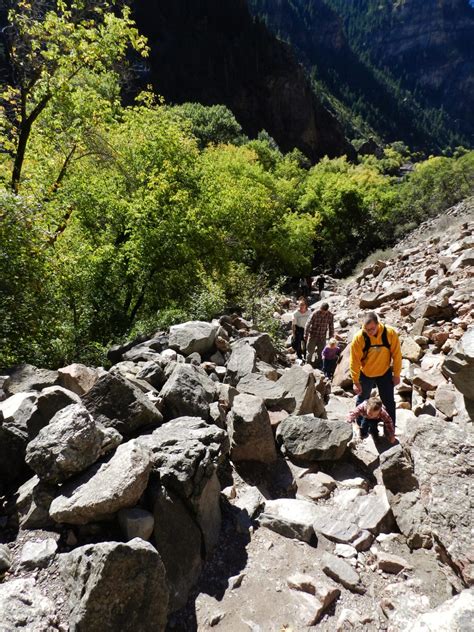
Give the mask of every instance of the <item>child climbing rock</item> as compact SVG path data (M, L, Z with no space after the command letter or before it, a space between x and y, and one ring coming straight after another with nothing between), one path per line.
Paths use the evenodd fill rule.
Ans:
M375 396L358 405L352 412L349 413L347 421L350 423L357 423L360 427L360 439L366 439L370 433L375 440L379 438L378 423L382 420L384 427L385 435L392 445L396 442L394 425L390 416L383 405L381 400Z

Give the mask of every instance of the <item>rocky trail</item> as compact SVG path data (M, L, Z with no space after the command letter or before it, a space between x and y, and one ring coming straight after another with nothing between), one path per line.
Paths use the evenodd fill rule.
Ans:
M320 298L330 303L342 352L332 383L310 365L298 366L292 348L277 349L269 336L234 314L209 322L190 322L110 350L110 370L75 365L52 371L25 365L3 373L0 409L0 631L156 631L289 632L351 630L403 632L473 631L474 627L474 553L472 536L474 379L474 221L472 201L461 204L417 229L386 259L376 259L352 278L330 283ZM355 444L346 417L354 405L349 369L349 344L364 310L374 309L386 323L396 327L402 339L402 382L397 388L397 445L367 440ZM294 302L288 298L275 315L289 333Z

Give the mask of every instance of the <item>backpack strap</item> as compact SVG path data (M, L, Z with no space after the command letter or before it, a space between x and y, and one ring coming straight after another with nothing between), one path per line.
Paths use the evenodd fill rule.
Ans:
M382 335L381 337L382 341L382 345L372 345L369 335L363 330L364 343L362 360L363 359L364 361L367 357L369 351L372 346L377 347L385 347L390 350L390 344L388 340L388 334L385 325L382 325Z
M370 338L367 333L363 330L364 343L362 359L364 359L365 360L368 354L371 344Z
M382 338L382 345L390 350L390 345L388 339L388 334L385 325L383 325Z

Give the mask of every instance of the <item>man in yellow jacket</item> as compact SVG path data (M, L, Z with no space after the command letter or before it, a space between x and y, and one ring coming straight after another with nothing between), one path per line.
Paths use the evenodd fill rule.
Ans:
M365 317L363 327L355 336L351 344L350 357L350 370L358 405L369 398L373 387L377 386L381 400L391 418L395 427L396 410L394 396L394 387L400 383L400 376L402 361L400 342L397 332L392 328L380 323L377 314L370 312Z

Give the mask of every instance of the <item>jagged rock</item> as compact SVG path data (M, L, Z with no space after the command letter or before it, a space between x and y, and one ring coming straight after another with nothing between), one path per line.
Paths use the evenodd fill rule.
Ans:
M263 333L256 336L253 336L243 339L242 343L247 343L255 349L258 358L262 361L270 365L274 362L276 355L276 350L268 333ZM236 348L234 344L232 348Z
M53 499L55 498L57 491L55 486L44 483L35 475L21 486L17 492L17 496L16 506L19 516L19 523L22 528L27 529L42 529L51 526L52 521L49 515L49 508Z
M357 556L357 549L353 546L347 544L337 543L334 552L338 557L342 557L344 559L349 559L353 558Z
M202 355L209 353L214 347L215 340L219 327L218 325L208 323L201 321L193 321L175 325L170 328L169 343L170 348L174 349L186 356L196 352Z
M302 607L307 610L305 621L306 625L311 626L316 624L325 610L340 596L340 590L334 586L305 573L297 573L287 578L288 587L293 590L304 594L305 599L301 604L299 608L301 614Z
M22 442L26 444L28 437L28 422L30 418L35 412L38 393L29 391L31 392L19 392L0 403L0 412L3 428L18 437Z
M166 380L165 372L164 371L160 364L155 361L149 361L144 364L140 370L136 375L137 379L143 380L147 382L152 386L157 389L159 389L165 384Z
M329 421L317 418L311 415L291 416L285 419L279 426L276 433L277 440L282 446L287 456L293 460L305 463L310 462L336 460L342 457L352 436L352 428L347 422Z
M27 438L25 430L4 422L2 410L0 411L0 489L14 482L23 474L25 467L24 458Z
M452 380L455 386L467 399L474 400L474 327L471 327L463 336L452 351L445 360L442 367L442 371L444 375Z
M366 591L360 582L360 578L356 571L348 564L336 556L324 551L321 562L323 571L330 577L341 584L345 587L354 592L362 593Z
M399 556L387 553L379 550L377 553L377 564L378 568L387 573L396 574L404 570L408 570L413 568L405 559Z
M58 370L58 381L61 386L81 396L91 389L94 385L99 377L100 373L98 369L88 367L82 364L74 363Z
M412 381L414 386L418 387L424 391L435 391L440 384L444 384L445 380L441 373L434 371L429 372L416 369L415 374Z
M244 376L238 383L237 388L240 393L246 393L263 399L267 408L272 409L285 410L290 413L293 412L296 406L296 400L294 396L288 392L285 383L281 383L281 378L277 382L267 379L264 375L255 373Z
M170 589L169 611L173 612L183 607L186 603L191 589L197 581L200 575L203 561L201 556L202 542L201 531L190 511L178 495L160 485L153 493L154 519L154 534L157 548L166 570L166 574Z
M165 630L169 595L164 566L156 549L149 543L137 538L127 543L107 542L82 546L69 553L60 556L60 571L68 593L69 621L71 631L102 632L106 630L113 632L159 632Z
M394 495L387 491L387 495L395 521L401 533L405 536L408 546L413 549L426 548L432 548L433 540L428 514L421 501L420 493L419 489L408 492L400 493Z
M47 598L36 588L34 579L16 579L0 584L0 628L6 632L22 629L29 632L60 632L59 621L53 602Z
M453 263L450 268L450 273L456 272L459 269L474 266L474 248L470 248L462 253Z
M20 566L28 569L39 568L44 568L49 565L56 554L57 550L57 543L52 537L38 542L26 542L22 549L20 559Z
M360 298L359 303L359 307L362 309L374 309L379 307L382 305L382 301L380 300L381 292L375 293L369 293L365 294Z
M40 369L32 365L24 364L14 368L9 375L8 379L4 382L3 389L11 395L32 390L39 391L46 387L55 385L58 381L58 372L45 369Z
M316 389L315 380L313 373L309 373L299 366L294 366L283 374L283 376L278 380L277 384L284 389L286 393L294 397L296 402L296 405L292 413L296 415L314 414L316 417L325 418L326 414L323 399Z
M51 386L42 390L37 399L31 416L27 421L28 436L30 440L36 437L40 430L49 424L53 417L61 410L72 404L81 404L81 400L78 395L60 386Z
M335 542L347 544L354 541L359 537L361 530L357 525L351 513L343 511L336 507L318 507L319 510L313 523L313 527L316 533L320 533L330 540Z
M106 462L94 465L82 475L66 483L61 487L59 495L52 502L50 508L50 515L56 522L72 524L83 524L109 516L124 508L136 505L147 485L151 467L151 452L143 445L139 444L137 440L132 440L119 446L113 456Z
M435 399L435 403L436 409L440 411L446 418L451 419L457 414L457 406L456 402L457 398L455 387L451 384L441 384L436 388Z
M268 413L262 399L248 394L239 394L234 400L227 422L230 442L231 458L234 462L245 461L256 461L264 463L273 463L276 459L276 449Z
M421 357L423 353L422 349L418 343L411 337L407 337L403 339L401 346L402 357L407 359L411 362L418 362Z
M6 571L11 567L13 561L11 552L9 548L6 544L0 544L0 575Z
M474 583L474 561L470 552L471 544L471 518L470 499L472 495L469 484L469 477L472 473L472 460L474 452L474 431L470 424L448 424L434 417L421 416L413 427L408 429L407 440L413 462L415 475L422 491L420 495L422 506L426 509L433 534L453 566L457 568L467 585Z
M85 407L80 404L72 404L57 413L46 427L41 430L35 439L28 443L26 451L26 462L36 473L42 481L53 483L59 483L81 472L94 463L104 454L116 448L120 443L122 438L118 432L112 428L105 428L96 423Z
M384 486L394 494L412 491L418 488L418 482L413 472L413 468L408 456L400 444L399 444L380 454L380 465Z
M352 380L350 372L350 345L347 346L342 353L336 367L332 382L334 387L339 387L344 389L352 387Z
M146 344L142 344L133 347L128 351L123 354L122 359L123 361L134 362L134 363L143 362L156 361L160 359L160 354L152 349L150 349Z
M83 403L96 421L107 427L113 427L123 436L128 437L140 429L159 425L162 420L162 415L139 389L121 376L107 373L100 377L93 387L82 397Z
M434 300L428 300L425 298L421 298L416 301L415 306L411 314L411 318L415 320L422 319L435 320L452 318L454 314L454 310L452 306L444 300L442 298Z
M183 417L171 421L156 430L151 435L139 437L138 441L152 451L153 469L159 473L161 482L167 489L177 494L193 512L196 520L203 532L206 549L209 553L213 549L217 541L220 529L221 517L219 501L220 489L216 477L216 466L220 455L228 451L228 441L226 433L215 425L207 424L200 418Z
M240 344L232 348L232 352L227 365L227 373L226 378L231 385L235 386L246 376L256 371L256 362L257 354L255 349L246 342L244 344Z
M152 513L138 507L121 509L118 513L118 521L122 531L127 541L137 538L141 538L143 540L149 540L154 528L154 518Z
M354 517L354 519L361 530L367 530L376 534L382 531L387 530L393 525L393 515L383 486L376 486L373 493L356 497L350 505L348 510Z
M163 387L160 394L163 400L163 408L165 419L171 419L183 416L192 416L201 417L206 421L209 417L209 408L216 395L216 387L214 383L207 375L205 371L195 366L188 364L177 364L166 383Z
M297 498L309 499L315 501L323 498L327 498L336 487L336 482L329 476L321 472L315 474L309 473L297 479Z
M283 498L284 499L270 500L265 502L264 510L258 518L260 526L266 527L286 537L299 539L306 542L310 541L314 534L313 524L318 515L318 507L313 503L309 501Z
M472 623L474 619L474 591L472 589L462 591L461 593L446 601L436 608L426 613L422 614L412 623L406 628L406 632L468 632L472 627Z
M392 301L399 300L409 296L410 293L405 286L393 285L383 291L385 292L378 298L381 304Z
M354 407L354 402L352 398L336 396L337 395L332 395L326 405L326 411L327 419L331 421L345 421L350 411L352 411Z

